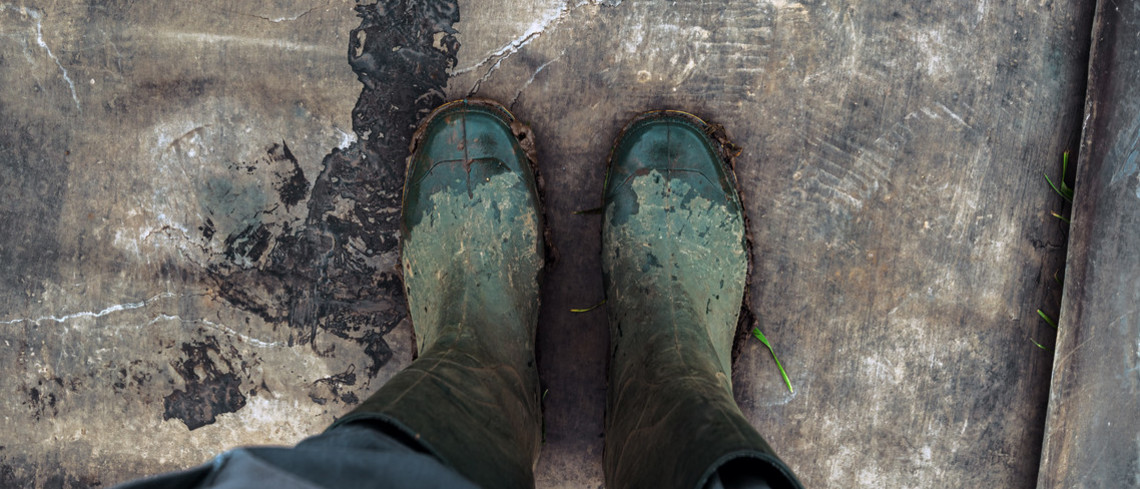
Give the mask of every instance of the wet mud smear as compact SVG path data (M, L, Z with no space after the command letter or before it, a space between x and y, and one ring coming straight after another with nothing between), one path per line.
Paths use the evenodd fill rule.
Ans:
M173 368L185 381L185 389L176 389L164 399L164 420L181 419L191 431L214 422L217 415L234 412L245 406L246 398L240 391L241 379L228 358L237 357L237 352L231 346L228 354L223 354L215 338L209 337L205 342L183 343L180 347L185 358L172 363ZM221 359L216 362L213 358Z
M335 149L323 158L322 169L311 186L285 141L269 146L263 159L232 165L232 172L263 173L278 193L264 201L246 202L239 189L225 189L222 182L200 189L201 201L214 203L198 227L202 241L223 243L204 267L216 291L231 304L272 323L290 327L289 345L311 345L319 355L336 356L336 351L313 344L320 331L360 344L370 360L362 369L371 379L392 357L392 349L384 337L408 315L396 264L401 196L409 140L418 121L444 100L447 70L455 65L459 45L452 25L460 19L456 2L401 1L355 6L362 23L350 33L346 58L364 87L351 116L357 141L344 149ZM191 430L214 422L217 415L242 409L246 399L239 389L244 376L225 365L216 365L205 352L218 347L208 342L183 344L184 358L173 365L186 381L185 389L175 389L165 400L165 418L183 420ZM357 395L340 391L339 386L356 384L355 372L323 379L313 390L313 402L357 403ZM268 217L304 203L308 217L279 226L265 225ZM226 362L241 363L238 352L214 352Z

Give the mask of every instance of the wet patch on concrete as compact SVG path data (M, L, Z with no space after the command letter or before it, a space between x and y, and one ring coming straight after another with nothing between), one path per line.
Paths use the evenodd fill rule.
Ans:
M310 390L309 395L310 399L315 403L319 405L324 405L331 400L338 400L348 405L355 405L360 401L357 395L350 391L342 392L342 386L354 386L357 382L356 369L355 364L351 364L348 369L343 372L319 379L314 382Z
M326 350L313 343L321 331L361 344L371 360L363 369L372 378L392 358L392 349L383 337L407 316L396 260L401 196L409 138L419 119L444 100L443 90L459 46L451 25L459 20L456 3L407 1L356 6L362 24L349 35L348 60L364 87L352 115L356 142L328 153L310 191L303 173L285 142L269 148L263 161L236 165L234 172L272 172L278 195L263 201L252 201L259 193L224 189L227 182L215 181L199 191L200 201L218 205L208 208L199 230L204 241L222 240L222 259L209 258L207 268L221 298L270 322L292 327L289 344L311 344L319 355L335 355L334 346ZM264 218L278 212L277 201L288 209L307 198L307 215L303 221L268 227ZM346 378L330 377L313 399L356 402L355 394L338 394L333 384L346 382Z
M183 421L190 430L214 423L219 414L235 412L245 406L247 398L240 391L243 375L236 371L231 359L240 358L236 350L231 346L226 353L222 351L214 337L208 337L202 342L182 343L181 348L184 358L170 364L185 383L185 389L176 389L164 399L164 419L178 419Z

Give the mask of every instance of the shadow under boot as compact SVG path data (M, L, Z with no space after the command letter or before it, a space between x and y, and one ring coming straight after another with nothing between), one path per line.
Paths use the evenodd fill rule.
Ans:
M608 488L701 488L721 470L749 473L774 488L800 487L794 476L742 414L731 394L731 354L747 280L749 259L743 211L731 169L726 164L727 140L715 141L709 136L719 130L694 116L676 111L656 111L644 114L626 126L612 150L605 188L602 259L611 334L611 351L605 427L604 469Z
M418 358L334 426L354 422L369 422L399 436L410 438L476 484L490 488L534 487L533 472L541 442L539 384L534 351L541 276L544 265L543 219L531 154L519 141L530 134L504 107L491 101L461 100L438 107L421 126L413 140L404 192L400 258L411 321L415 332Z

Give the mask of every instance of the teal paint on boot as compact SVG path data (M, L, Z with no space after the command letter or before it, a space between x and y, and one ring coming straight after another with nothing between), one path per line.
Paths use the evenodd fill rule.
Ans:
M338 423L375 419L403 431L471 481L488 488L533 487L533 472L541 442L541 417L534 345L539 306L539 290L544 262L543 220L531 154L520 143L519 137L528 138L530 132L500 105L490 101L460 100L437 108L415 135L404 192L400 259L419 358Z
M733 460L753 459L772 487L799 487L794 476L744 417L732 397L731 353L747 282L749 261L744 215L724 144L708 137L716 128L687 113L657 110L643 115L625 127L613 150L605 186L602 259L611 334L611 353L605 427L604 469L608 488L700 488L721 465Z

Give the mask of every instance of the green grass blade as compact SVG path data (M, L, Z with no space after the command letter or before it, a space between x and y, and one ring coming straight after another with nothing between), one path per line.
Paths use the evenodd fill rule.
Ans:
M1074 189L1068 186L1066 182L1067 176L1068 174L1067 167L1069 159L1069 152L1067 149L1063 154L1063 168L1061 178L1061 187L1062 191L1068 195L1068 200L1071 202L1074 195Z
M1070 187L1066 182L1068 171L1069 152L1065 151L1063 154L1062 172L1059 181L1059 186L1052 181L1047 174L1045 176L1046 180L1056 193L1069 202L1072 203L1075 193L1074 188Z
M1050 316L1045 313L1040 309L1037 309L1037 314L1051 326L1055 329L1059 328L1056 323Z
M767 348L775 361L786 384L790 392L794 393L794 390L786 373L768 340L758 328L754 327L751 333L762 342Z
M1067 201L1072 202L1075 194L1074 189L1068 186L1066 182L1062 181L1061 184L1061 191L1063 192L1063 196Z
M1071 203L1072 201L1073 193L1072 189L1068 188L1062 179L1061 185L1061 189L1057 187L1047 174L1044 174L1045 177L1050 186L1054 189L1055 192L1067 201Z
M604 298L602 301L592 306L584 308L574 308L570 309L570 312L575 313L582 313L589 312L597 308L606 303Z
M1032 339L1030 339L1031 342L1040 349L1048 351L1052 353L1054 350L1050 348L1044 346Z
M1059 214L1054 211L1051 211L1051 214L1055 217L1061 220L1067 224L1071 224L1071 223L1070 219L1063 216Z

